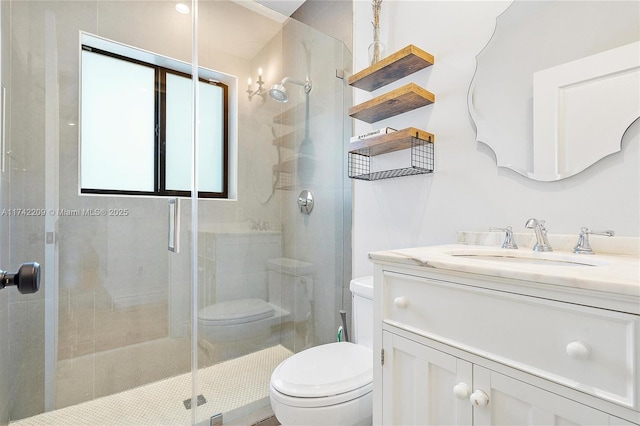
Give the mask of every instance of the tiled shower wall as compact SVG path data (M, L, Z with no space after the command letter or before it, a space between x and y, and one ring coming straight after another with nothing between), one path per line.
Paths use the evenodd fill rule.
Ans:
M58 360L65 363L65 379L57 382L73 387L72 377L80 377L84 386L76 386L79 394L63 403L75 403L104 394L103 375L93 373L111 368L97 352L168 336L188 335L190 290L189 201L182 202L183 250L177 255L166 252L166 200L128 197L81 197L77 196L78 130L66 123L78 120L78 30L82 30L185 61L191 60L190 17L176 22L173 7L163 8L168 2L80 2L16 0L2 3L3 51L11 54L11 70L3 57L3 78L10 76L9 94L11 115L7 121L10 172L2 176L2 203L17 208L42 208L45 204L45 140L52 136L47 130L48 71L46 41L55 40L57 60L56 73L59 119L53 132L58 139L59 161L55 163L59 209L128 208L128 217L58 217L59 286L58 315ZM325 56L343 65L313 72L315 89L311 98L313 121L309 131L317 157L317 174L310 182L321 200L313 217L300 216L295 203L298 192L272 189L272 166L280 161L272 143L275 132L283 131L271 119L287 106L239 95L238 201L201 201L199 223L213 225L260 222L284 232L284 255L316 264L314 283L316 344L334 339L337 314L332 322L322 320L342 306L342 291L350 274L350 248L347 244L350 232L350 184L338 170L345 141L341 121L345 99L341 93L344 82L336 77L334 68L349 68L351 52L330 42L325 36L294 22L286 31L275 36L254 59L246 59L218 50L207 25L201 25L199 65L237 76L240 94L247 76L255 77L257 67L264 67L266 84L272 84L289 73L305 73L309 64L300 50L304 40L313 47L312 70L319 70ZM38 413L44 409L45 293L22 297L13 289L0 291L0 343L0 363L0 423ZM42 218L11 217L11 259L7 249L0 252L3 268L11 269L25 261L38 261L45 269ZM201 2L201 20L218 12L207 8L216 6L239 7L229 2ZM0 217L0 226L4 237L9 236L9 219ZM54 18L55 31L49 34L44 20ZM301 60L283 61L283 50ZM296 126L299 139L305 136L304 125ZM113 375L104 379L128 381ZM10 366L4 361L8 359L17 360ZM328 99L320 94L333 93Z

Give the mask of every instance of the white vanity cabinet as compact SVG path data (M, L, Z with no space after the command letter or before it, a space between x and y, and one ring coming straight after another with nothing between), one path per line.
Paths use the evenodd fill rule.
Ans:
M453 389L459 384L466 386L472 386L472 364L468 362L410 339L385 331L383 335L384 363L382 367L382 385L381 389L383 403L381 412L383 425L470 425L472 421L472 408L469 402L470 388L463 399L454 398Z
M640 424L640 384L638 355L640 338L640 317L637 313L606 309L606 300L591 292L562 288L555 293L551 285L540 291L532 283L376 260L372 255L375 263L374 353L380 354L380 362L374 362L374 424L397 425L623 425Z
M610 416L602 412L489 369L477 365L413 340L385 331L383 335L383 347L385 355L385 362L382 368L382 423L388 425L520 425L548 425L565 424L598 425L619 424L610 422ZM478 406L474 407L471 397Z

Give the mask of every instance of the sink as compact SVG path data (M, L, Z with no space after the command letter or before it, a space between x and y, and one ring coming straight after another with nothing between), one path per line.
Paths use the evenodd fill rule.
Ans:
M445 253L454 257L504 264L536 265L547 266L572 267L595 267L610 264L607 261L590 257L585 257L585 255L574 255L566 253L546 252L541 253L517 250L511 251L504 250L500 251L496 250L468 249L470 250L458 250Z
M494 262L507 263L532 264L539 264L553 266L598 266L591 263L560 260L556 260L544 258L510 257L512 256L484 255L454 254L452 255L458 257L463 257Z

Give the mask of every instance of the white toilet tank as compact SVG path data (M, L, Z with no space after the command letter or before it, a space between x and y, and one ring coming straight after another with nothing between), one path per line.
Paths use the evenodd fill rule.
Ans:
M366 347L373 350L373 278L371 275L351 280L350 285L350 290L352 294L352 327L350 339L355 343Z
M282 308L290 313L292 321L297 322L306 320L311 311L311 303L313 299L313 265L310 263L288 258L273 258L266 261L268 272L268 301L273 304Z

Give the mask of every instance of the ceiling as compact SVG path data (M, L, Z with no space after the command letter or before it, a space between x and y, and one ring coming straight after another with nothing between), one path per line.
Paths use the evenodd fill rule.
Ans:
M251 59L281 30L282 26L305 0L232 0L228 1L210 0L200 0L199 17L207 29L207 40L223 40L224 42L215 44L215 48L241 58ZM166 0L172 2L177 0Z
M305 0L239 0L223 1L209 0L203 2L202 15L203 22L207 22L207 26L214 39L226 41L222 44L216 47L241 58L251 59L282 29L282 25L297 8L302 4Z
M288 17L294 12L303 4L305 0L255 0L256 2L265 6L272 10L277 12Z

